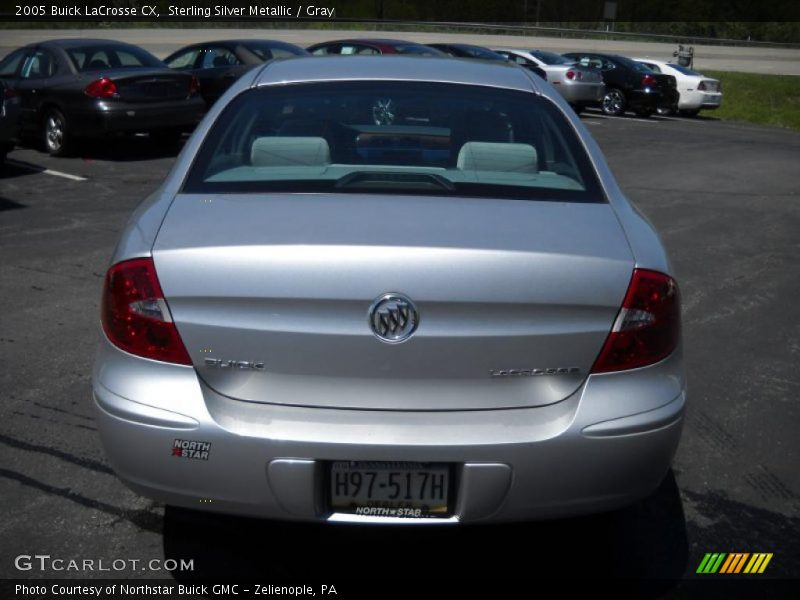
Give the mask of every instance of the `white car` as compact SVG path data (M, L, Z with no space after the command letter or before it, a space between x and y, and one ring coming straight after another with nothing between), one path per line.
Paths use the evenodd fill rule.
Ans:
M646 58L632 58L656 72L675 76L679 94L678 111L687 116L696 116L701 109L715 109L720 107L722 102L722 89L720 80L707 77L689 68L674 63ZM658 114L669 114L671 110L658 108Z

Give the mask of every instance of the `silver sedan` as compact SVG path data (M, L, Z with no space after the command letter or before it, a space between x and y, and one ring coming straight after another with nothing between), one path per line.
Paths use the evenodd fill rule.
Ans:
M560 95L523 68L446 58L356 56L346 62L327 57L279 60L247 73L217 102L191 137L163 185L139 206L123 233L107 273L101 311L102 332L93 379L94 402L103 443L113 470L133 489L160 502L191 508L279 519L415 524L517 521L600 511L634 502L652 493L666 474L680 437L685 399L678 290L669 261L655 231L622 195L592 137Z
M605 85L600 71L577 64L573 60L552 52L511 48L501 48L494 51L505 56L512 62L528 68L537 67L544 71L548 82L552 84L574 109L579 113L587 104L593 104L601 100L605 93Z

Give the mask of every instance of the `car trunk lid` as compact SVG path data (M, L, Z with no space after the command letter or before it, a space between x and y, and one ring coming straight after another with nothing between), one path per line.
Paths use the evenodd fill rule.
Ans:
M118 69L102 73L102 76L111 80L117 85L118 100L133 103L142 103L181 100L187 98L191 92L192 75L161 69Z
M402 410L452 410L534 406L557 402L574 393L590 370L617 315L633 271L633 257L610 204L430 197L316 194L178 195L165 218L153 250L157 272L174 320L200 377L217 392L244 401L324 407ZM371 329L368 311L375 299L392 292L405 294L418 309L418 330L404 343L390 344L380 341Z

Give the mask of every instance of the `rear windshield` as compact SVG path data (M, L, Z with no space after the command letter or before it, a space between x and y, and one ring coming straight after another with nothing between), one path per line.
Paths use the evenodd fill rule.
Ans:
M683 74L693 76L702 76L702 74L687 67L678 64L668 63L668 66Z
M576 60L562 56L558 54L544 51L535 50L530 52L531 55L548 65L574 64Z
M149 53L139 48L132 46L104 45L92 45L81 47L71 47L66 50L76 69L81 72L109 69L152 67L164 67L162 63Z
M636 71L642 73L655 73L657 72L648 65L637 61L629 60L616 60L625 66L626 65Z
M395 44L393 47L398 54L407 54L429 56L441 56L442 54L440 51L433 48L422 45L410 44Z
M583 146L563 114L550 102L531 93L476 86L436 83L374 81L301 84L268 86L243 92L222 112L203 143L183 189L190 193L262 192L315 192L449 195L590 202L605 202Z

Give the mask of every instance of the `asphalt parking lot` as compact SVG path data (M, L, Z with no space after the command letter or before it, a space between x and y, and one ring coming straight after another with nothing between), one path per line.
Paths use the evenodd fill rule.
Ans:
M629 509L593 517L498 527L381 529L280 524L165 509L128 491L111 473L99 444L91 406L90 373L98 330L98 309L102 279L119 232L134 206L157 186L174 161L142 138L95 148L79 158L53 159L35 149L16 149L0 172L0 416L0 489L5 517L0 523L0 577L51 577L78 574L16 570L13 557L23 554L89 559L194 559L194 571L174 577L261 575L277 578L386 577L382 561L400 561L409 577L477 577L532 578L541 575L650 577L653 595L675 588L675 578L692 575L706 552L774 552L766 576L800 578L800 407L800 324L796 306L800 291L800 171L800 132L719 122L711 118L609 118L590 112L583 119L604 151L624 191L657 226L671 254L683 294L684 335L690 397L683 439L671 474L653 498ZM158 577L164 573L138 567L95 576Z

